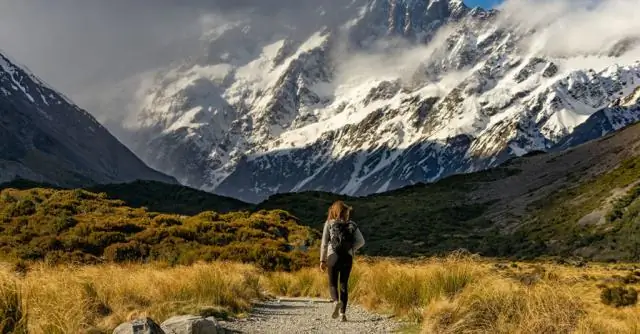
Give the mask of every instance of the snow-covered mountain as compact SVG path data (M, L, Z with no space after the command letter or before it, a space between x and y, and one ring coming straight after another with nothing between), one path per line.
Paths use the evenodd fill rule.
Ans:
M79 108L65 97L51 88L27 70L0 53L0 183L20 178L64 186L83 186L98 183L129 182L139 179L154 180L170 183L176 183L175 179L151 169L115 138L87 112Z
M332 9L350 17L340 24L309 29L308 35L286 24L263 26L248 19L221 26L208 33L202 57L159 72L141 87L139 112L129 126L134 136L126 142L151 166L176 177L183 184L250 201L258 201L274 193L309 190L320 190L356 195L380 192L419 182L432 181L456 173L470 172L496 165L514 156L533 151L566 148L613 131L640 119L640 68L637 35L625 36L593 51L552 52L540 46L539 39L549 33L544 25L514 24L513 18L499 11L466 7L461 0L370 0Z

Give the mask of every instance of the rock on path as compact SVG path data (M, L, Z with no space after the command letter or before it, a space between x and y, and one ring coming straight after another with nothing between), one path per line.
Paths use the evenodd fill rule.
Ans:
M370 313L356 305L349 305L347 312L348 322L341 322L337 319L332 319L331 314L333 310L333 305L327 301L308 299L280 299L276 300L257 303L249 317L243 320L220 322L220 326L226 329L226 333L283 333L287 334L310 333L364 333L368 334L379 333L395 333L403 324L387 317Z

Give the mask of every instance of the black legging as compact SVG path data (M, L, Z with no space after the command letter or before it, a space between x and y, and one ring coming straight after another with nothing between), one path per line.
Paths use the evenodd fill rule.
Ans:
M327 262L331 297L334 302L340 300L342 303L340 313L345 313L348 301L348 283L349 277L352 267L353 257L350 255L343 255L339 256L334 253L329 256ZM338 280L340 284L340 289L339 300L338 297Z

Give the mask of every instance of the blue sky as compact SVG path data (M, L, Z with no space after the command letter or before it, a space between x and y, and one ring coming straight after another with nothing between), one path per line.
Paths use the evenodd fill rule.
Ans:
M501 0L464 0L464 1L469 7L473 7L478 6L486 8L490 8L495 6L501 2Z

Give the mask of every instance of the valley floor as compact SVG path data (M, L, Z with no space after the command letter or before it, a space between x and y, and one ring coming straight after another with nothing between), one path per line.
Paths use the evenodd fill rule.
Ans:
M401 323L408 323L424 333L595 333L628 334L640 332L640 308L637 304L637 289L640 285L640 264L565 264L534 262L509 263L453 253L449 257L406 261L359 257L355 265L349 287L354 306L348 311L352 322L340 324L329 318L328 303L268 302L275 296L327 298L326 277L315 267L292 272L268 272L251 265L225 262L199 263L187 266L171 266L164 264L148 264L77 266L49 266L42 264L18 265L0 264L0 328L1 333L109 333L119 324L141 316L149 316L159 323L175 315L193 314L216 317L230 328L243 332L319 333L333 325L339 331L376 333L389 331ZM255 300L263 301L254 308Z

